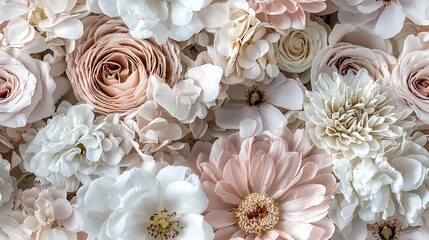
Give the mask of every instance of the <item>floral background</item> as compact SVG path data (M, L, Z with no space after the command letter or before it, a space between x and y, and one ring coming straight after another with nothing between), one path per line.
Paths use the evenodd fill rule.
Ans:
M422 0L90 0L0 0L0 240L169 240L424 240L429 239L429 36L429 1Z

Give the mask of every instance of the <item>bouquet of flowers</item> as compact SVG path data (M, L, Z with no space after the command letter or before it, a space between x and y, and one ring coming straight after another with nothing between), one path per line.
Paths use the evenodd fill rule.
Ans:
M429 0L63 0L0 0L0 240L270 240L428 240L429 235Z

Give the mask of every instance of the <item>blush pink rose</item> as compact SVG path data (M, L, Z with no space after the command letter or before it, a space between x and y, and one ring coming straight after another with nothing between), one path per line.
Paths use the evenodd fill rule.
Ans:
M68 66L66 72L71 82L75 94L78 99L93 106L96 112L104 114L110 114L114 113L125 116L139 108L148 98L147 94L148 78L153 74L157 75L165 80L171 86L178 81L180 71L179 48L172 40L159 46L153 39L136 39L132 37L122 20L101 15L89 17L83 20L85 31L81 39L76 42L76 48L67 58Z
M31 123L52 115L55 109L55 102L57 98L55 91L57 87L56 83L49 73L51 68L48 63L33 58L26 51L10 47L0 49L0 126L13 128L22 127L29 123Z
M390 81L394 94L400 101L402 103L414 111L419 119L423 121L424 123L429 124L429 32L421 32L417 36L409 35L405 40L403 50L398 60L398 64L394 69L391 76Z
M262 21L267 22L271 25L275 27L279 32L283 34L287 34L288 29L292 28L297 29L304 29L306 24L310 18L310 13L317 13L325 10L326 6L325 0L248 0L250 7L254 9L257 14L257 17Z

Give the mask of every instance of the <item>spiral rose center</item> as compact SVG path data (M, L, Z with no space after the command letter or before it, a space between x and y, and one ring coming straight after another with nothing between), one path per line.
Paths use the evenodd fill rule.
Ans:
M274 200L269 197L264 193L252 193L242 200L236 209L234 209L235 214L239 228L243 230L247 235L252 234L258 236L262 235L266 231L271 230L277 223L280 217L279 208L277 204Z
M252 87L248 88L245 92L245 102L248 107L259 107L265 103L267 102L268 98L265 93L265 92L260 89L257 85L253 85Z
M13 88L12 84L10 82L6 81L5 80L0 78L0 98L3 99L8 97L11 92Z
M396 219L392 221L381 221L377 222L372 225L372 230L371 232L374 237L378 240L398 240L400 236L401 226L397 219Z
M160 212L161 213L156 213L151 216L149 220L150 220L151 223L148 228L147 226L148 234L158 240L164 240L173 239L179 235L179 231L184 228L180 226L180 222L175 220L174 219L176 215L176 211L171 214L165 209Z

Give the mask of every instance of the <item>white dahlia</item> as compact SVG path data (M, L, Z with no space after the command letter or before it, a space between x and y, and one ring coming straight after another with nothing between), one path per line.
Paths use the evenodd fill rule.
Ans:
M424 224L421 213L427 208L429 201L429 182L427 178L429 170L429 152L423 147L426 143L426 137L419 133L410 138L404 138L395 145L390 145L383 154L378 154L375 158L365 157L351 160L346 159L336 160L334 164L334 172L339 181L338 194L335 195L335 200L331 206L330 217L344 233L357 232L364 234L367 228L366 224L372 224L380 220L397 219L404 229L408 226L418 226ZM346 236L345 239L364 239L358 237Z
M319 91L307 92L310 101L304 104L306 119L306 128L316 146L325 150L336 158L344 158L351 159L365 156L372 157L376 157L377 152L381 152L384 146L392 143L406 133L405 130L412 127L413 124L404 120L404 113L395 108L396 102L393 97L390 88L384 85L382 80L375 81L364 68L355 75L351 74L344 76L340 76L335 73L333 79L327 75L322 73L314 86Z
M132 140L134 136L133 132L120 123L119 119L115 116L99 117L94 120L94 114L90 105L83 104L70 107L67 112L58 114L48 121L47 125L39 131L29 144L22 146L20 150L22 155L25 170L34 173L38 179L44 184L50 183L55 186L65 186L68 191L76 191L80 183L88 183L98 176L107 175L115 176L120 174L120 168L118 165L126 154L130 152L132 148Z
M207 208L208 200L203 191L198 176L191 173L190 168L175 166L169 166L160 170L156 175L140 168L134 168L117 177L105 176L95 180L79 189L77 193L77 202L80 213L82 230L88 233L89 239L108 240L120 239L125 240L133 240L137 239L148 240L162 240L166 239L189 240L203 240L214 239L213 229L203 220L202 212Z

